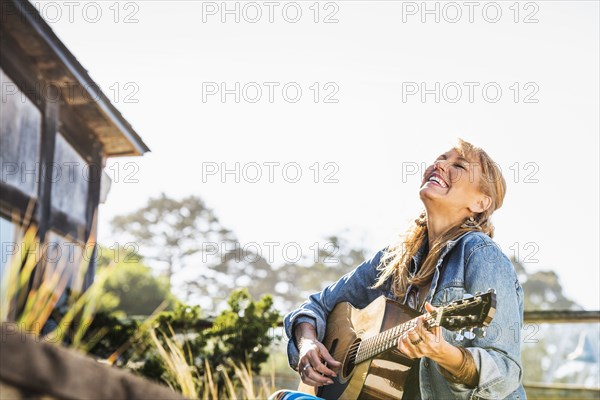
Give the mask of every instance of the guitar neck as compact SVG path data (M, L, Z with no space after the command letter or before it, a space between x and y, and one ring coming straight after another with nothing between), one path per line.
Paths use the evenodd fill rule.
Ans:
M370 359L390 349L397 347L400 339L405 333L416 326L417 317L402 324L389 329L367 339L361 341L356 355L355 362L357 364ZM426 324L428 328L439 324L439 319L433 319L432 315L428 313L425 316L426 320Z

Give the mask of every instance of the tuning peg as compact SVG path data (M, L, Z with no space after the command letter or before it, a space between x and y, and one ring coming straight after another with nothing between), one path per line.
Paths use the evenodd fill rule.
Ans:
M464 333L464 337L469 340L471 340L475 338L475 334L473 333L473 329L470 329L470 330Z
M463 299L468 299L473 298L473 295L469 293L465 293L463 296Z
M494 293L495 295L496 291L496 290L492 288L489 288L487 291L487 293Z
M475 291L475 296L479 296L483 294L482 293L481 291L477 291L476 293Z
M484 338L486 335L486 328L477 328L475 332L478 338Z
M455 336L455 340L459 341L463 341L464 337L462 333L465 331L463 330L461 330L457 332Z

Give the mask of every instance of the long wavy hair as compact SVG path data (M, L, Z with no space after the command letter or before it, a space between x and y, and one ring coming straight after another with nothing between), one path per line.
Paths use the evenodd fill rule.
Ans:
M475 230L482 232L492 238L494 234L494 228L490 219L493 212L502 206L506 191L506 183L498 166L483 149L474 146L470 143L459 138L458 143L453 149L472 163L479 163L482 172L479 184L479 190L484 194L491 197L491 205L484 211L475 215L476 226L468 226L462 223L452 227L445 232L433 243L429 243L429 251L416 275L411 278L408 269L409 263L427 237L427 215L424 210L405 233L399 236L398 240L388 246L379 263L380 274L373 288L382 286L388 279L393 277L393 289L396 296L401 299L405 296L407 289L410 284L422 286L429 282L434 274L437 261L447 242L456 239L464 233Z

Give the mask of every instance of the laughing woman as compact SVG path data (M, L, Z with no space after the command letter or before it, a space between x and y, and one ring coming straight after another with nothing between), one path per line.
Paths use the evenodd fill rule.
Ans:
M499 169L486 152L460 139L457 145L439 156L425 171L419 193L425 209L399 242L385 247L354 270L320 292L314 294L296 310L286 315L284 322L286 334L289 338L288 355L291 367L298 371L304 384L312 386L330 385L335 381L341 364L333 358L323 344L328 316L339 302L348 302L358 309L363 308L382 295L422 313L472 294L494 288L496 292L496 313L485 337L473 336L461 337L444 328L423 329L423 316L419 317L418 326L402 337L397 350L414 362L405 382L399 382L393 373L381 374L398 391L388 395L410 399L526 399L522 384L523 373L520 349L520 336L523 314L523 291L511 263L492 239L494 230L490 217L502 205L507 186ZM273 398L295 398L300 395L290 392L278 392Z

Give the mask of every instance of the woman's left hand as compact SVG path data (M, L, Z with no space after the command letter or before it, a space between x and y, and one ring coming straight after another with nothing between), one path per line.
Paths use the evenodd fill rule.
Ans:
M448 345L444 338L440 327L431 328L431 331L426 328L424 324L425 315L418 317L416 326L408 331L407 334L403 335L398 345L398 349L408 357L413 358L427 357L431 359L435 360L442 354ZM426 311L431 312L436 309L428 301L425 305Z

